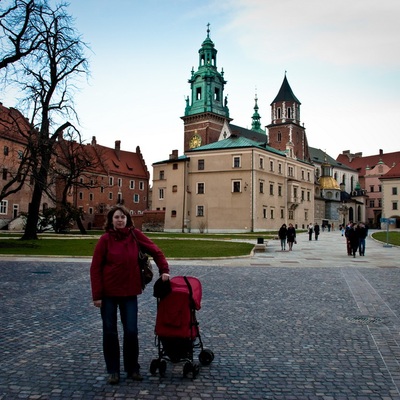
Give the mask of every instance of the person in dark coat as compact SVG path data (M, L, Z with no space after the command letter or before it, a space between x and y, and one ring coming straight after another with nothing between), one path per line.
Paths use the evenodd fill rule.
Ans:
M311 222L308 226L308 232L310 242L312 239L313 229L313 225Z
M320 233L320 227L317 222L316 224L315 222L314 229L315 239L317 242L318 238L318 237Z
M365 242L366 238L368 235L368 228L364 223L360 222L357 227L356 229L358 237L359 243L359 255L361 256L365 256Z
M124 206L115 206L108 213L104 233L97 242L94 252L90 269L90 274L93 304L100 309L103 325L103 350L108 376L108 384L119 384L120 376L120 353L119 336L117 328L118 308L123 328L123 362L127 377L137 381L141 381L140 366L138 362L139 349L138 334L138 309L137 296L142 293L141 271L138 263L139 245L142 251L152 256L158 268L162 280L166 282L169 278L169 268L167 260L161 250L145 235L139 230L135 229L129 212Z
M293 245L293 243L296 243L296 231L293 225L290 222L287 230L287 242L289 246L289 251L292 251Z
M356 257L356 253L358 249L359 245L359 240L358 233L356 229L356 224L352 224L348 232L348 236L347 237L350 243L350 245L353 257L355 258Z
M287 232L287 228L286 224L283 224L279 230L278 235L280 239L281 245L281 250L284 251L286 247Z

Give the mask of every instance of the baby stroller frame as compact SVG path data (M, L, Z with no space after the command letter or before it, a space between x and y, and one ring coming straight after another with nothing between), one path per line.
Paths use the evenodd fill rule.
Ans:
M164 376L167 368L167 361L174 363L183 362L183 376L185 377L191 374L194 379L197 376L200 370L199 364L195 363L193 359L195 349L200 350L198 358L202 365L208 365L214 360L214 354L210 349L205 349L200 335L199 324L196 317L196 311L200 309L202 290L200 281L196 277L179 276L170 279L171 288L171 292L162 299L157 298L157 316L155 330L155 341L158 351L158 358L152 360L150 366L150 374L155 375L159 371L160 376Z

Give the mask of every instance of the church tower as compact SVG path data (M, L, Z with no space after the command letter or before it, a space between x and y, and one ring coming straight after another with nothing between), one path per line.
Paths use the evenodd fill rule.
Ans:
M219 137L225 122L230 122L227 100L223 93L226 82L224 79L224 71L218 72L217 67L217 51L214 44L210 38L209 23L207 26L207 37L203 42L199 52L199 64L196 73L192 67L191 77L188 81L191 88L191 96L186 98L186 103L185 114L182 118L184 122L184 151L206 144L217 141Z
M271 104L271 124L267 125L268 131L269 145L274 148L283 151L291 150L292 156L300 160L310 161L310 158L307 139L304 126L300 125L300 102L294 94L289 84L285 74L284 80L277 95Z

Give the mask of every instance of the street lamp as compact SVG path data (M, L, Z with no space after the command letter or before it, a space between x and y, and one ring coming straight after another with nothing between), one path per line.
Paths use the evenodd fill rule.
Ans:
M340 215L342 215L343 222L342 223L344 226L346 223L346 217L348 213L349 209L349 207L343 202L337 209Z

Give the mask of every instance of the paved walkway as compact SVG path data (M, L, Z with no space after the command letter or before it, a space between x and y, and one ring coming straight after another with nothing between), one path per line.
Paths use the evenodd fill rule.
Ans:
M148 371L150 362L157 354L153 335L156 305L149 287L140 298L140 361L145 381L138 383L123 379L118 386L106 385L101 346L101 325L98 310L90 304L89 259L68 259L0 257L0 399L230 399L400 399L400 248L387 248L368 237L365 257L347 257L344 240L337 231L321 233L320 240L310 242L305 234L299 235L293 252L281 252L279 241L269 241L266 253L256 253L253 257L224 260L170 260L173 275L196 275L203 284L202 309L197 313L204 345L215 353L215 360L208 366L202 366L199 375L195 380L182 377L182 364L169 364L164 378L153 376Z

